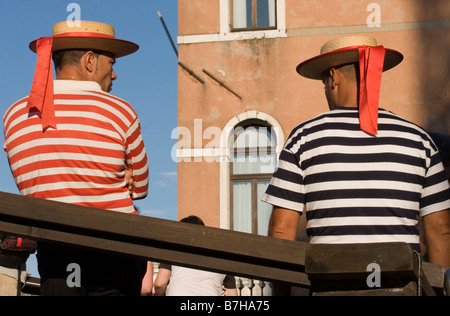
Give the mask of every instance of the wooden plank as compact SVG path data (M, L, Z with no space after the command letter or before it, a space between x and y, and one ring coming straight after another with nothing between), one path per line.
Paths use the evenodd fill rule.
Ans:
M430 284L430 283L423 271L422 267L420 267L420 281L418 284L420 287L419 295L422 296L437 296L436 292L432 287Z
M301 243L287 241L218 229L139 216L82 207L74 205L24 197L0 192L0 231L32 238L43 241L59 242L140 257L146 259L208 270L233 273L239 276L245 276L267 280L283 280L299 286L308 287L310 282L304 272L304 251L308 245Z
M424 262L422 267L427 279L428 280L431 287L436 291L438 295L444 295L445 275L445 269L443 266Z
M404 244L338 245L310 245L305 243L288 241L219 229L146 217L131 215L26 197L0 192L0 231L44 241L57 242L81 247L107 251L154 261L260 279L269 281L278 280L287 282L297 286L309 288L311 284L308 278L315 281L322 279L327 281L338 280L345 276L359 277L368 275L367 266L371 262L379 263L384 276L409 277L417 271L417 261L411 260L412 250ZM423 264L424 275L433 274L427 285L428 276L423 283L427 294L431 287L443 287L443 272L427 264ZM344 259L337 260L336 255Z
M139 216L83 207L75 205L55 202L51 201L26 197L0 192L0 215L31 221L37 221L51 225L64 226L68 229L74 229L70 226L75 224L79 230L89 230L91 234L111 234L133 239L150 241L165 244L173 244L183 247L211 250L219 252L230 252L236 255L240 255L279 262L281 256L283 263L304 266L304 253L309 244L281 240L220 229Z
M325 278L330 279L355 278L367 277L369 273L367 269L370 263L377 263L380 267L383 275L390 276L394 275L398 277L409 276L415 276L415 271L417 271L417 263L413 260L415 256L410 246L402 243L381 243L377 244L363 244L341 245L316 245L310 248L306 252L306 266L305 271L311 278L318 279Z
M417 283L413 282L409 282L405 287L397 288L380 289L366 290L355 291L357 290L344 291L318 292L313 293L313 296L350 296L354 297L363 296L408 296L408 297L417 295Z
M26 282L23 288L22 289L22 293L30 295L34 295L39 296L40 294L40 279L34 277L31 277L27 278Z
M443 280L443 272L438 266L429 264L425 265L407 243L379 243L374 244L330 245L316 245L307 249L306 254L306 264L305 271L311 280L313 291L323 291L327 289L346 290L350 291L355 290L363 292L373 290L367 288L367 278L372 272L368 265L376 263L380 269L380 280L384 290L402 288L411 281L420 284L420 289L416 294L435 296L444 285L436 280ZM431 285L427 275L431 276L436 291ZM440 271L441 277L437 277ZM428 275L424 271L427 270Z
M171 264L193 268L198 268L210 271L233 274L237 276L252 278L263 279L269 281L280 280L305 287L309 286L309 280L305 274L295 270L288 270L256 263L251 263L216 257L210 257L209 253L201 254L180 252L180 250L164 249L147 245L136 244L115 240L58 231L50 229L31 227L25 225L5 223L0 221L0 231L17 234L38 240L57 243L62 243L83 248L110 252L151 261L163 262Z

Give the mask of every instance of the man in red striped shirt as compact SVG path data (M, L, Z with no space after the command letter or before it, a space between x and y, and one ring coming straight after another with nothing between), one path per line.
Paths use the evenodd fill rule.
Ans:
M14 178L22 195L126 213L136 213L132 200L146 198L148 191L148 163L138 116L127 102L111 95L112 83L117 77L113 69L116 59L134 53L139 47L133 43L116 39L113 27L102 23L81 21L81 27L69 27L65 21L54 25L52 37L42 38L31 43L30 47L38 56L35 77L30 95L14 104L4 115L5 148ZM142 278L142 264L125 259L40 243L38 247L38 263L42 281L42 294L47 295L70 295L108 293L113 289L124 295L139 295ZM70 262L80 264L83 277L82 286L73 288L67 286L67 266ZM51 62L52 55L55 65L57 80L53 81ZM114 279L128 279L126 284L114 284ZM123 278L122 273L131 273L130 277Z

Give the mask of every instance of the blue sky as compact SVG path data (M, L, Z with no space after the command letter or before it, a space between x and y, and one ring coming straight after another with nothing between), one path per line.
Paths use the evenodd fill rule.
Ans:
M140 45L140 49L136 54L118 59L115 68L118 77L111 93L126 100L133 105L141 120L143 136L149 158L151 180L149 195L145 200L136 202L143 215L167 219L176 220L177 203L176 198L176 163L172 161L171 151L177 140L171 139L172 130L177 127L177 60L156 11L161 12L175 41L178 34L178 15L177 0L130 0L126 1L120 0L18 0L12 1L0 0L0 30L2 41L0 52L0 111L2 117L11 104L30 93L37 56L28 49L28 43L42 36L50 36L55 23L67 20L73 12L66 11L69 4L76 3L80 6L81 20L99 21L113 25L116 31L116 37L134 42ZM0 191L18 193L4 151L0 155L0 173L2 177L0 184ZM4 143L4 135L0 132L0 142Z

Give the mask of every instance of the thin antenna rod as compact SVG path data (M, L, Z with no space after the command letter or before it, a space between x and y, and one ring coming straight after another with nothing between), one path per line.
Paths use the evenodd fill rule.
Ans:
M242 100L242 97L235 92L230 88L223 82L218 79L213 75L211 73L204 69L203 72L215 81L221 86L237 97Z
M162 24L169 39L173 49L178 59L178 51L176 46L168 29L163 17L162 16L159 10L158 12L157 12Z
M159 10L157 13L164 28L167 36L177 57L177 60L179 57L178 50L174 42L165 22ZM205 84L205 81L201 78L193 71L181 62L178 62L178 65L184 69L186 71L193 77L203 85Z

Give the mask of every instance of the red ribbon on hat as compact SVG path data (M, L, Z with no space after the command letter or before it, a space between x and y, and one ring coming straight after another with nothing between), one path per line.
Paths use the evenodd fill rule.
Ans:
M372 135L377 135L378 131L378 117L379 99L381 83L381 79L383 70L386 50L383 46L372 47L368 46L357 47L359 52L360 78L360 106L359 110L360 122L360 126L362 130Z
M37 62L31 91L30 93L27 108L35 108L42 113L41 114L42 126L44 130L50 127L56 129L56 121L54 109L53 86L52 48L53 37L43 37L38 39L36 44Z
M42 126L44 130L51 128L57 129L54 108L53 76L52 57L52 47L54 38L65 37L88 37L104 39L114 39L114 37L109 35L90 32L70 32L57 35L53 37L43 37L37 40L36 45L37 61L33 83L29 97L28 108L36 108L41 114Z

